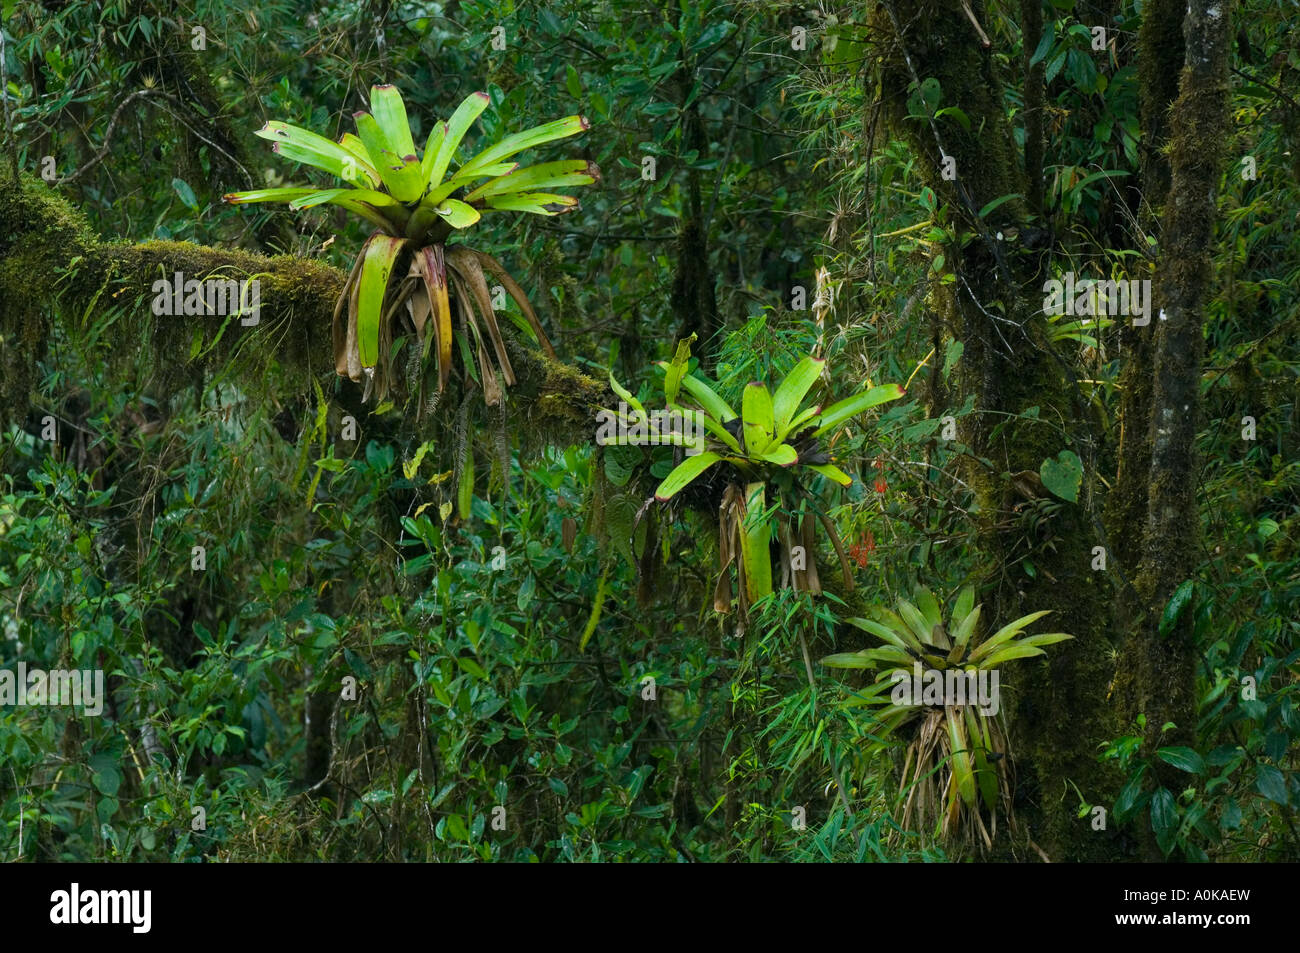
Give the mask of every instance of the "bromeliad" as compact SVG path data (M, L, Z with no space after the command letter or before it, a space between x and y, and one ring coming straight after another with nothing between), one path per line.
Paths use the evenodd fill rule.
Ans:
M287 202L294 211L332 203L376 226L356 258L333 313L333 341L336 371L384 397L391 375L393 316L403 313L421 358L436 354L439 395L450 379L453 346L452 295L460 318L460 344L470 374L482 387L487 405L498 405L515 377L496 318L485 273L493 275L517 303L539 343L553 357L553 349L523 291L494 257L461 245L446 245L448 237L475 224L486 211L512 211L555 216L579 207L576 199L549 190L597 183L598 167L586 160L560 160L522 168L511 158L527 149L577 134L590 127L585 117L574 115L509 135L452 169L461 140L490 102L487 93L475 92L466 98L447 121L435 123L421 156L417 154L403 99L393 85L377 85L371 88L370 111L354 113L357 134L345 133L338 142L280 121L268 122L256 135L274 142L273 150L283 157L327 171L347 184L339 188L271 188L227 194L230 203ZM485 332L496 360L494 366L484 339Z
M739 578L739 605L742 619L750 606L773 590L773 574L769 546L775 535L780 551L780 586L820 593L821 587L813 554L815 522L822 523L839 558L846 588L853 589L852 574L839 535L801 479L801 470L847 487L853 479L832 463L821 443L851 419L870 408L903 396L903 389L894 383L873 387L824 409L818 405L801 406L806 396L822 374L827 361L805 356L772 393L762 382L751 382L744 390L739 414L706 383L688 372L689 341L670 363L663 361L665 398L670 409L682 409L677 401L684 389L700 408L700 419L711 440L704 452L688 457L660 483L654 497L667 502L716 465L726 468L727 485L721 497L719 543L721 570L714 592L714 610L726 613L732 605L730 567L735 564ZM615 390L627 400L632 398L612 380Z
M885 644L860 651L835 654L821 660L827 667L847 669L884 669L872 684L854 695L847 704L874 708L870 750L881 750L898 731L919 717L919 724L907 747L900 790L903 827L910 829L913 821L952 844L961 836L973 843L977 831L985 848L992 847L1000 811L1013 822L1009 745L996 716L999 700L980 698L985 707L974 703L974 694L961 690L962 684L986 684L990 675L996 694L998 670L1009 661L1046 655L1043 648L1073 638L1066 633L1021 634L1029 625L1048 614L1047 610L1030 613L980 639L981 606L975 604L975 590L968 585L957 595L945 625L942 608L933 593L921 587L911 601L899 600L896 611L874 606L868 617L845 620L878 638ZM936 683L957 688L956 698L943 691L929 692ZM924 693L917 690L922 680L928 685Z

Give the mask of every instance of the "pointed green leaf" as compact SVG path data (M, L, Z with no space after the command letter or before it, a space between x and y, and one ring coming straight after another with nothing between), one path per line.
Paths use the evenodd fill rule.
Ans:
M578 199L569 196L547 193L521 193L519 194L493 196L482 200L486 208L502 211L513 211L550 216L562 214L576 210L579 206Z
M818 428L814 435L821 435L860 413L879 404L904 396L904 390L898 384L887 384L874 387L857 395L835 403L822 413L817 422Z
M698 416L698 421L717 439L735 453L741 454L742 452L739 441L714 418L703 412L688 409L685 413L691 413Z
M771 449L762 452L756 455L758 459L784 467L792 466L797 462L798 454L794 447L788 444L781 444Z
M297 199L325 191L333 191L311 188L289 187L280 187L228 193L222 197L224 201L233 204L240 204L272 201L277 202L291 202Z
M1021 639L1017 640L1015 644L1039 647L1054 644L1073 639L1072 635L1064 633L1048 633L1028 636Z
M477 169L512 156L523 150L580 133L589 128L589 123L584 117L575 115L567 117L507 136L473 158L462 167L462 171Z
M421 173L426 185L426 190L439 184L430 181L431 171L447 132L447 123L439 121L435 122L427 141L421 160Z
M914 634L905 628L896 629L876 620L860 618L849 618L844 621L875 635L890 644L903 649L917 653L921 652L921 645L916 639Z
M352 133L343 133L339 140L339 145L372 171L374 170L374 162L359 137ZM378 177L376 172L376 182Z
M356 112L354 116L359 136L369 154L375 161L377 170L385 186L392 195L402 203L415 202L425 192L424 183L420 177L420 165L413 153L401 153L389 142L385 133L374 116L366 112Z
M668 500L688 485L697 477L722 459L720 454L710 451L693 456L689 456L671 472L661 483L654 493L657 500L664 501Z
M475 224L480 218L480 214L477 210L463 202L453 199L448 199L436 208L437 213L445 219L453 228L462 229Z
M697 336L693 333L687 338L678 342L672 362L658 362L658 366L664 370L665 374L664 390L666 403L671 407L675 404L678 396L683 378L687 372L691 351L691 346Z
M518 167L516 163L503 163L482 169L479 173L462 176L459 172L446 179L428 192L422 202L436 205L440 203L459 189L466 188L476 179L486 175L505 175Z
M561 160L520 169L494 178L480 186L466 196L466 201L473 201L477 198L531 191L592 184L599 180L599 170L595 164L587 160Z
M964 615L961 621L951 634L955 646L963 648L967 645L977 628L982 606L977 605Z
M273 150L283 157L319 168L359 187L377 187L381 182L374 169L365 163L343 146L313 132L279 121L269 121L254 134L274 143Z
M953 608L950 620L950 626L955 631L973 608L975 593L973 586L966 586L959 593Z
M931 645L932 627L928 625L922 613L913 604L901 599L898 604L898 613L909 629L923 645Z
M940 608L936 599L932 592L927 588L922 587L917 589L914 596L916 605L920 610L926 623L931 628L944 624Z
M682 378L682 384L708 414L717 420L724 422L731 421L737 417L736 413L727 402L720 397L712 388L701 380L688 373Z
M315 207L322 204L343 204L339 199L364 202L377 208L387 208L401 205L390 194L368 189L341 188L337 189L315 191L310 195L300 197L290 202L290 208L300 210Z
M1203 773L1205 769L1204 761L1199 753L1190 747L1180 746L1173 746L1156 749L1156 754L1160 759L1173 766L1188 773L1197 774Z
M847 487L853 483L853 478L835 466L830 464L813 465L809 464L809 469L819 473L842 486Z
M611 368L609 372L609 379L611 388L614 392L624 403L638 411L641 415L645 415L645 411L643 406L636 396L617 381Z
M884 662L892 666L901 666L909 669L916 660L912 655L905 650L893 645L886 645L864 650L859 654L865 659L877 662Z
M867 669L875 667L875 660L865 657L863 652L856 652L852 653L839 653L824 657L820 660L820 664L830 668L853 669Z
M440 144L438 152L430 166L426 184L429 188L435 188L441 184L452 159L456 151L469 128L491 102L487 93L479 91L470 94L460 105L446 124L447 130Z
M1161 615L1158 625L1158 634L1163 637L1168 635L1175 627L1180 618L1191 603L1194 592L1194 580L1188 579L1179 585L1172 594Z
M970 658L971 662L977 662L986 657L1000 645L1013 637L1032 622L1050 613L1053 610L1041 610L1018 619L1000 629L972 652Z
M822 409L820 405L812 405L798 413L789 421L789 433L797 433L803 426L821 413Z
M1035 646L1013 643L997 650L979 661L979 669L991 669L1014 659L1040 656L1046 654L1042 649Z

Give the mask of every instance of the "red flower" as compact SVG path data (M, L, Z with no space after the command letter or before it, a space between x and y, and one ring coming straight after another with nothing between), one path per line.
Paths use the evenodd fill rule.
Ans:
M873 532L867 531L860 542L849 547L848 554L856 561L859 568L866 568L871 553L876 549Z

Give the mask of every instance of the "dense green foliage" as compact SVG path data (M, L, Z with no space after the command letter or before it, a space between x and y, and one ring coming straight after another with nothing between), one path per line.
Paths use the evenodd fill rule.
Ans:
M1102 51L1089 30L1103 14L1073 1L975 4L1002 87L992 107L1026 148L1026 90L1041 80L1041 195L1008 190L973 209L934 181L908 135L971 135L972 105L983 93L918 74L905 97L891 95L888 16L910 4L635 0L3 3L8 125L0 160L0 225L48 191L79 209L90 230L141 244L151 240L289 254L348 269L372 229L325 204L292 213L221 197L238 190L333 186L330 177L270 155L254 134L268 119L339 138L378 82L403 96L416 143L476 89L491 101L467 137L463 158L508 134L581 112L589 131L527 161L581 157L603 178L577 191L582 207L555 217L487 214L473 227L475 248L499 259L524 289L560 359L603 385L611 376L648 408L662 406L678 343L693 335L691 372L740 413L755 385L807 374L807 402L858 399L822 446L794 446L821 474L814 493L791 496L789 470L749 479L781 488L751 505L771 542L772 577L748 611L718 613L720 569L728 577L723 464L659 488L690 456L663 446L597 446L595 420L560 430L577 385L549 363L495 407L476 396L468 353L458 354L451 395L421 419L337 376L327 345L290 368L272 338L274 323L244 334L237 319L147 315L152 294L115 272L84 288L84 263L33 273L30 256L59 252L0 230L0 667L103 669L110 693L100 718L63 708L0 706L0 859L89 860L1059 860L1084 852L1034 825L1062 803L1077 820L1079 841L1114 859L1300 860L1300 56L1288 33L1295 4L1248 4L1234 10L1225 144L1207 306L1195 493L1203 547L1156 612L1133 595L1142 526L1125 516L1117 476L1134 351L1123 318L1042 313L1043 282L1068 273L1143 280L1157 274L1161 202L1142 186L1157 152L1142 118L1137 0L1103 4L1110 40ZM1003 710L985 725L955 717L955 736L989 739L970 757L947 740L926 756L971 812L1002 815L995 838L950 838L934 816L907 809L913 736L870 702L889 659L859 623L931 590L940 605L983 606L973 645L1059 599L1089 622L1089 633L1058 616L1027 634L1069 632L1002 671ZM1022 295L1063 397L987 420L982 394L1018 382L985 380L953 314L974 295L975 271L959 264L987 245L1031 275ZM1051 709L1053 659L1100 644L1109 667L1094 687L1106 708L1078 740L1087 771L1061 771L1023 732L1076 715ZM1155 714L1165 686L1126 683L1125 638L1183 645L1193 660L1193 718L1176 725ZM30 298L52 316L39 360L21 374ZM821 577L816 587L781 578L802 539ZM533 346L511 295L495 305L515 348ZM163 351L137 318L183 327L180 351ZM997 332L1017 319L1011 300L978 301ZM1042 40L1025 49L1022 10L1037 7ZM1078 577L1058 578L1061 553L1081 550ZM821 661L852 656L881 665L859 673ZM1034 467L1017 469L989 447L1014 446Z

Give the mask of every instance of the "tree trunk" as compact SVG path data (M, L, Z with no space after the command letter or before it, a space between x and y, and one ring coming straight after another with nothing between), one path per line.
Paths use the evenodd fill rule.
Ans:
M976 492L979 513L978 550L986 564L996 567L985 581L990 621L1002 624L1035 610L1052 609L1051 630L1071 633L1075 637L1007 675L1014 688L1004 704L1012 721L1013 750L1019 764L1017 810L1022 835L1001 847L1019 857L1036 857L1035 844L1053 860L1095 860L1114 855L1106 835L1093 832L1087 820L1078 818L1071 782L1096 802L1114 786L1096 760L1096 741L1111 736L1105 694L1112 670L1107 635L1108 598L1090 564L1096 539L1087 495L1077 504L1064 503L1039 531L1030 529L1021 518L1024 507L1039 507L1044 501L1019 499L1010 475L1029 471L1036 478L1042 460L1055 457L1077 437L1061 431L1056 421L1086 421L1072 373L1047 340L1041 307L1046 260L1007 235L1023 234L1030 223L1030 203L1011 198L981 220L977 213L994 198L1030 194L1007 116L993 58L959 0L928 0L914 4L880 3L873 16L873 35L879 38L880 98L891 133L905 140L919 158L922 179L950 209L950 219L978 235L967 247L942 250L957 282L932 289L931 297L954 337L964 343L961 385L976 400L969 431L958 437L993 464L991 469L973 465L966 476ZM942 106L958 106L970 122L908 118L909 86L930 78L939 80ZM1013 568L1027 555L1033 558L1035 579ZM980 24L989 22L983 3L969 6ZM1032 407L1039 408L1038 419L1015 417Z
M1162 610L1178 586L1191 577L1200 558L1196 440L1204 350L1204 315L1212 281L1211 254L1216 218L1216 195L1221 174L1222 146L1228 132L1227 65L1231 3L1218 0L1190 0L1184 21L1185 57L1179 95L1170 115L1171 175L1156 279L1164 313L1148 330L1156 333L1150 416L1146 435L1150 449L1150 478L1136 588L1145 616L1130 634L1122 654L1119 681L1121 703L1128 720L1145 713L1148 745L1195 745L1196 705L1192 613L1188 610L1164 636L1159 631ZM1171 786L1179 784L1177 771L1157 763L1157 780ZM1161 727L1170 721L1177 727L1162 735ZM1154 844L1146 843L1148 857L1154 854Z

